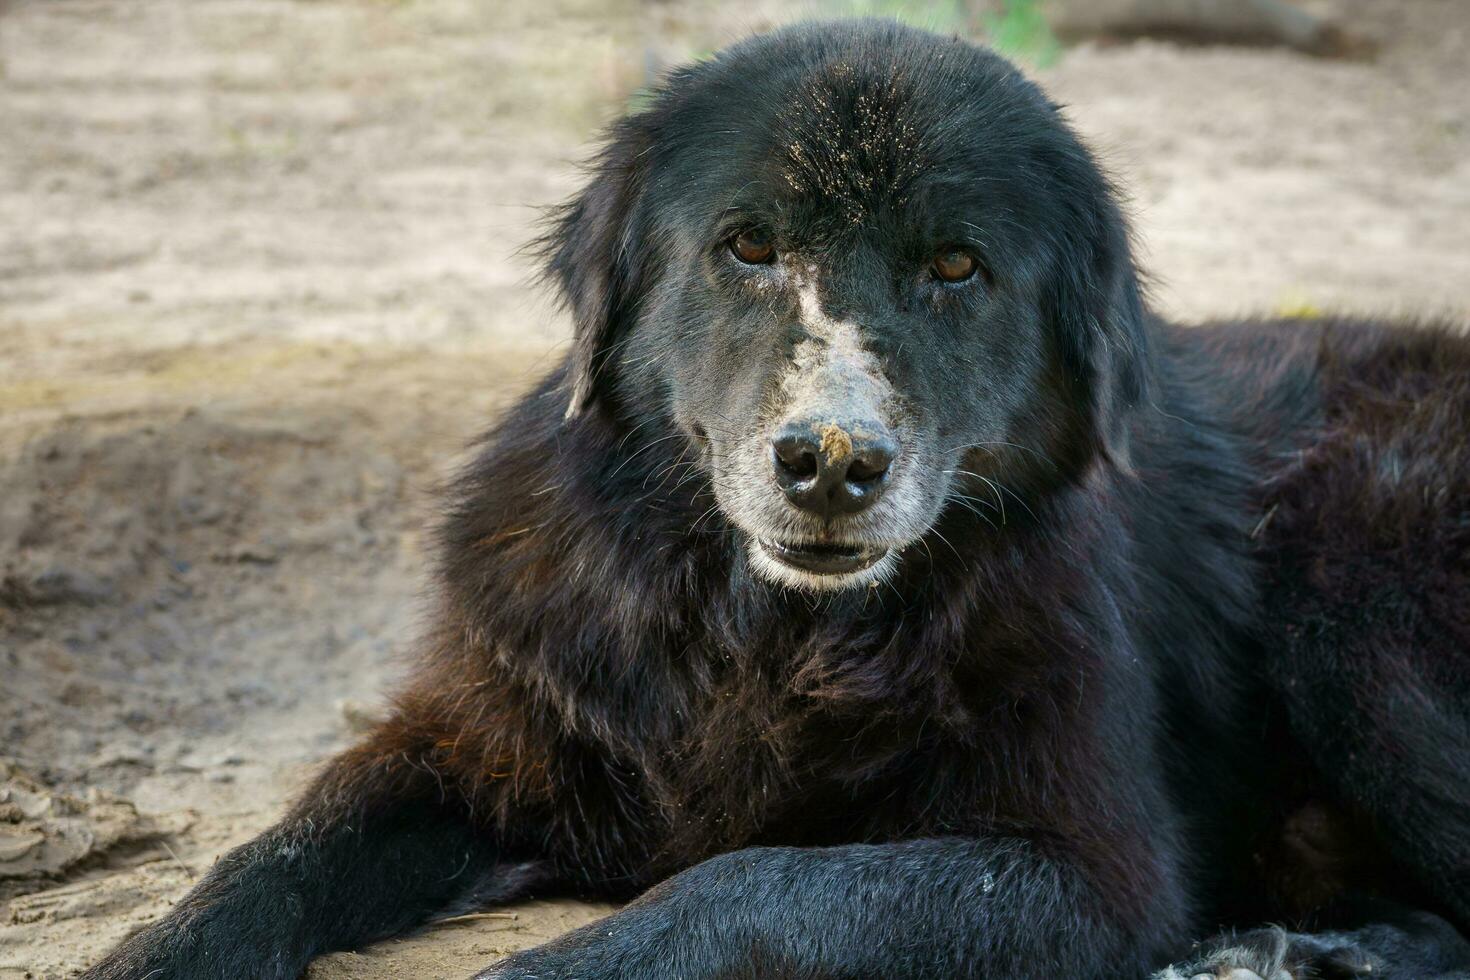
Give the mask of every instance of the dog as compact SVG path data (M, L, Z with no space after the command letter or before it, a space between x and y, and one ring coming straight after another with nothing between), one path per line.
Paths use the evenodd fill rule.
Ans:
M187 897L84 974L95 979L297 977L313 956L397 935L435 917L552 892L632 901L605 920L487 967L480 978L1470 977L1470 341L1452 326L1334 319L1173 327L1147 310L1115 191L1044 93L991 51L888 22L796 25L673 72L647 107L614 125L583 193L553 215L540 252L576 323L566 359L494 427L453 489L439 535L439 612L391 719L328 764L279 825L223 858Z

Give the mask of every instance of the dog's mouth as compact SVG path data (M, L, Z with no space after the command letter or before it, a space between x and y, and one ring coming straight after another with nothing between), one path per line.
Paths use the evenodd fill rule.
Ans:
M824 575L845 575L863 571L878 563L888 553L888 549L851 545L787 544L759 537L757 543L762 552L775 561L811 574Z

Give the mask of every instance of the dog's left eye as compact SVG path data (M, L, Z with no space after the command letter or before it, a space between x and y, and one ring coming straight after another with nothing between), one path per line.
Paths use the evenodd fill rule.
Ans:
M931 268L936 278L949 283L963 282L973 277L978 269L978 263L975 257L966 252L957 249L943 251L934 257Z
M747 229L731 240L730 250L739 260L747 264L765 264L771 262L775 255L774 245L768 233L759 229Z

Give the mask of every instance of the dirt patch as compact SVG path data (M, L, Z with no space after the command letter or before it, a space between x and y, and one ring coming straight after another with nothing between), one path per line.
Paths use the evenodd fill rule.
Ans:
M22 814L0 826L0 853L42 862L0 891L0 979L71 977L119 939L162 914L222 852L267 826L305 776L377 710L420 629L434 488L484 423L543 372L563 347L568 324L531 290L514 250L531 235L537 207L569 194L590 136L659 65L706 53L738 33L789 17L781 5L631 4L237 0L199 5L173 0L37 0L0 5L0 664L0 749ZM1175 316L1326 309L1470 314L1470 82L1464 64L1470 14L1457 0L1343 0L1319 5L1379 46L1375 62L1329 62L1284 51L1140 44L1074 48L1039 76L1101 153L1128 193L1157 304ZM606 907L547 901L520 906L519 918L458 923L315 964L312 977L463 977L498 956L596 918Z
M513 919L485 919L435 924L422 933L355 953L328 957L312 966L307 975L310 980L375 980L403 975L409 969L414 977L462 980L469 973L515 951L533 947L612 912L612 906L570 901L535 901L516 906Z
M96 863L139 845L154 843L186 829L193 820L184 812L162 817L142 815L132 803L93 786L81 797L55 792L13 764L0 760L0 898L44 889L46 883L63 878L88 863ZM18 922L36 921L19 902L11 905L11 920Z
M852 439L847 431L834 422L830 422L822 429L819 449L829 462L834 464L846 459L852 455L853 449Z
M3 743L34 775L14 777L10 795L25 803L15 824L0 823L0 846L17 861L44 855L44 874L10 874L0 860L0 976L67 977L135 929L157 918L222 852L266 827L315 763L346 743L380 704L417 632L427 558L420 545L433 514L431 489L468 434L535 375L540 356L377 354L346 348L268 349L242 348L237 360L268 365L257 374L220 350L183 351L151 361L130 383L105 392L78 382L72 404L99 397L108 407L0 428L0 726ZM448 411L425 409L447 391L463 392ZM0 401L19 396L0 385Z

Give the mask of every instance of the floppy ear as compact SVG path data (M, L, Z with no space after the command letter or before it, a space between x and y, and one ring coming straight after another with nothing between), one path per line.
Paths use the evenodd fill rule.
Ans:
M613 129L607 144L591 163L589 183L577 197L552 211L550 230L534 244L547 263L543 275L553 281L574 319L574 337L565 372L570 393L566 417L571 419L591 404L603 359L630 315L641 290L640 234L635 206L642 189L642 170L638 159L648 140L636 117L621 121Z
M1075 191L1073 200L1084 202L1078 210L1074 237L1061 260L1049 299L1049 318L1059 330L1063 363L1074 390L1084 403L1096 449L1123 472L1132 472L1128 440L1133 409L1147 399L1151 372L1149 347L1139 278L1132 259L1127 226L1102 175L1094 169Z

